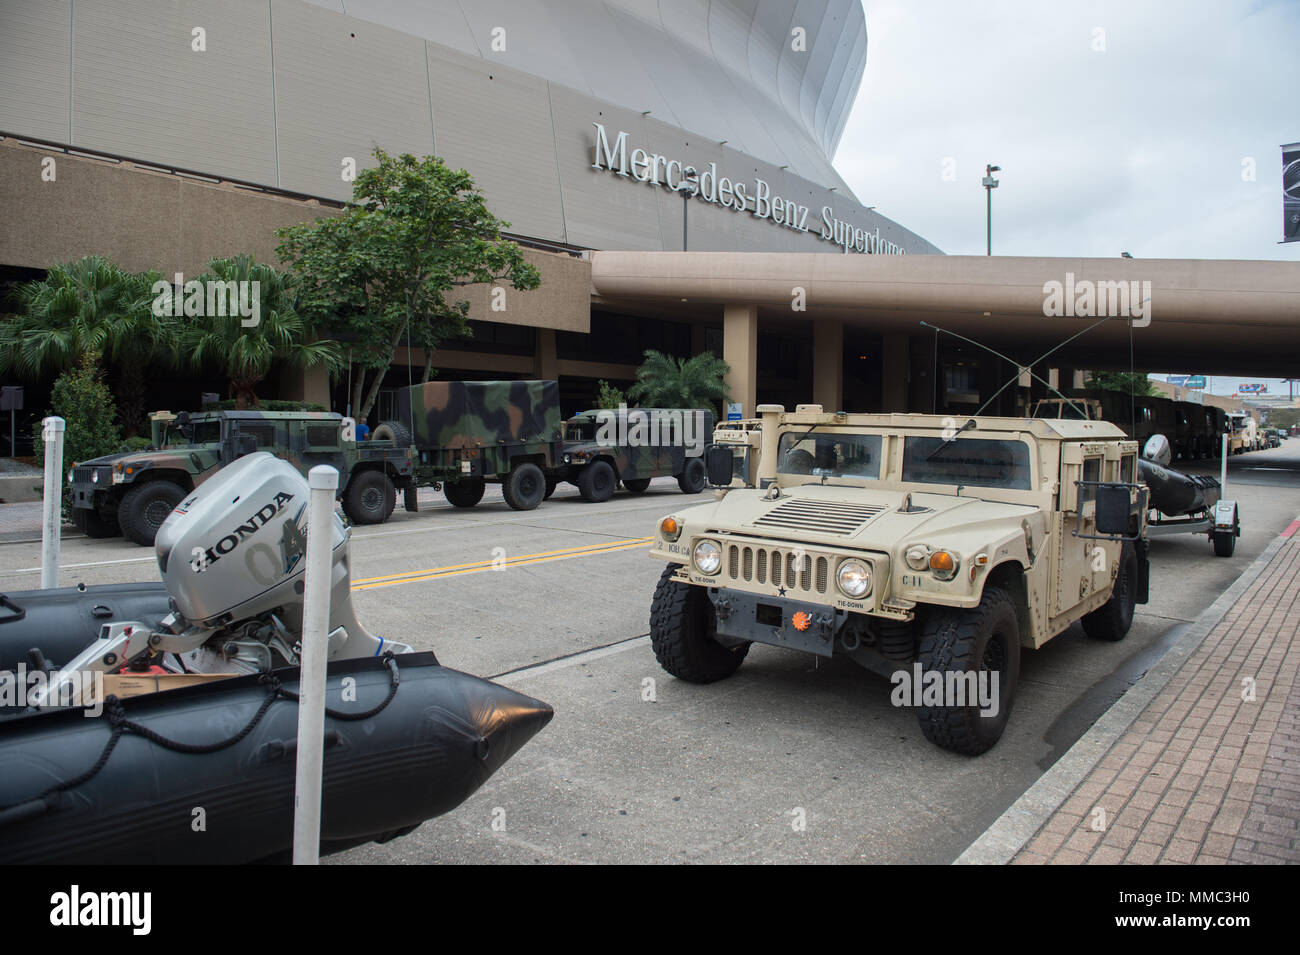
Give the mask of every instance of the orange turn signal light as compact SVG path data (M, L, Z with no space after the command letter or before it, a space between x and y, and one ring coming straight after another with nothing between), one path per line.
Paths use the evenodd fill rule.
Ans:
M954 559L950 553L940 550L931 554L929 561L930 569L936 571L943 573L952 573L955 569Z
M810 614L800 611L794 614L791 619L792 625L798 630L802 632L807 630L811 624L812 620Z
M660 530L663 536L670 540L676 540L681 532L680 524L672 517L666 517L661 521Z

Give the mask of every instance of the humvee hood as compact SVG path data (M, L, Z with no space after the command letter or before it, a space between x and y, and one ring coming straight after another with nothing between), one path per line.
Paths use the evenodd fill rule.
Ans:
M752 536L873 548L887 548L897 542L921 535L933 528L949 533L977 525L1018 520L1037 511L1034 506L986 501L974 497L911 492L911 512L900 511L907 493L896 489L866 489L854 487L810 485L784 489L780 498L769 502L758 492L740 493L733 491L718 502L708 526L716 530ZM700 531L699 520L687 515L691 531Z

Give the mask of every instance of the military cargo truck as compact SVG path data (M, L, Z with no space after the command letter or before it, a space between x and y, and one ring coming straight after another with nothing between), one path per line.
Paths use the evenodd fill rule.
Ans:
M714 414L705 409L660 409L622 408L588 410L565 421L565 437L560 466L547 473L548 495L559 481L575 484L586 501L595 502L609 500L620 481L631 493L643 494L654 477L674 476L683 494L699 494L707 484L702 454L714 431Z
M324 463L340 471L339 492L345 514L356 524L382 523L393 513L398 487L407 492L407 510L414 510L414 462L410 447L382 441L357 442L344 438L341 415L321 412L261 412L249 410L151 415L154 448L138 452L109 455L78 463L69 472L74 523L90 537L110 537L120 533L139 545L152 546L158 529L181 500L222 467L253 451L268 451L292 464L305 474L312 467Z
M514 381L433 381L398 390L395 419L380 422L372 437L415 448L416 484L440 486L449 502L459 508L473 507L482 499L486 483L501 483L505 501L516 511L536 508L547 494L546 474L561 465L562 431L558 383L552 380Z
M1113 424L1091 420L939 417L934 415L824 413L814 404L787 414L781 406L763 405L757 431L746 422L728 424L704 456L715 500L666 515L656 528L650 554L666 564L651 602L650 633L656 657L669 674L704 685L725 678L738 668L754 642L825 656L843 655L889 676L896 689L925 686L894 702L916 707L924 736L944 748L974 756L999 740L1014 702L1022 651L1040 647L1078 622L1094 639L1121 640L1131 627L1135 605L1147 600L1146 491L1136 483L1138 446Z

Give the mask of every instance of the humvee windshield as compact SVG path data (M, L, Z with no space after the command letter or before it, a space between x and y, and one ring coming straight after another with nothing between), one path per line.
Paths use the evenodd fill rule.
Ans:
M904 444L904 455L902 467L902 481L908 482L987 487L1020 490L1031 490L1030 448L1023 441L973 438L959 438L945 445L940 437L906 437Z
M1040 401L1035 409L1035 418L1051 418L1071 420L1088 420L1086 408L1077 404L1070 404L1063 402L1054 402Z
M781 435L778 451L779 470L781 474L825 477L849 477L879 480L881 464L881 436L869 434L794 431Z
M219 443L221 438L221 424L220 420L196 422L194 426L192 443L199 444Z

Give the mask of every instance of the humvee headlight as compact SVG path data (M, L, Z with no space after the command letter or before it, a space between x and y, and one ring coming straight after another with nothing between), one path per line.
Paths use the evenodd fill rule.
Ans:
M946 580L951 579L955 574L960 562L958 557L952 553L944 550L937 550L929 557L929 567L936 577Z
M906 562L911 569L918 571L924 571L929 565L929 549L924 545L917 544L908 548L905 553L905 558Z
M682 528L676 518L670 516L663 519L660 524L660 532L663 537L670 541L676 541L680 536Z
M837 577L838 586L845 595L857 599L867 596L871 589L871 574L869 566L863 562L855 559L849 559L841 563L838 568Z
M694 561L700 572L710 576L717 573L721 566L722 558L721 548L716 542L708 539L703 539L696 543L693 552Z
M74 470L70 470L67 475L67 479L70 484L74 483Z
M92 472L91 482L97 484L99 480L99 473L98 469L94 469Z

